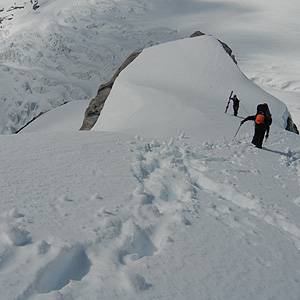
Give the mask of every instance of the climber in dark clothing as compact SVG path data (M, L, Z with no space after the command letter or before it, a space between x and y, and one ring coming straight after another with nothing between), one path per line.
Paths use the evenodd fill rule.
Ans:
M257 108L257 114L255 115L249 116L240 122L241 126L245 121L251 120L255 121L255 130L254 135L252 140L252 144L253 144L258 148L262 148L262 146L263 140L265 135L266 139L269 137L270 126L272 122L272 118L268 107L267 104L259 104Z
M233 101L233 104L234 116L237 116L239 107L239 103L240 101L237 97L235 94L232 98L229 99Z

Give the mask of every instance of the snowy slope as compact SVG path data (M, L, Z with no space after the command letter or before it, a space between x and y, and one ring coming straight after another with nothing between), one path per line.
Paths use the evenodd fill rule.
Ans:
M295 142L293 134L281 131L274 133L266 151L249 147L249 137L239 139L233 144L220 141L194 144L188 136L168 141L144 141L140 138L95 132L39 135L33 134L24 134L13 137L1 136L1 192L1 295L6 299L149 299L157 297L170 299L299 299L299 209L299 141Z
M40 133L63 132L74 132L80 128L86 107L90 104L88 100L83 100L81 101L72 101L61 106L55 109L49 111L40 116L23 128L21 128L20 132L25 133L33 133L35 132Z
M47 133L47 122L33 133L0 136L0 189L1 193L0 236L0 294L6 300L103 299L285 299L298 300L300 293L300 198L300 157L299 136L283 129L283 118L287 109L281 102L262 91L242 74L213 37L199 37L156 46L145 51L119 77L103 111L103 118L92 132L58 132L55 127ZM274 119L270 137L263 150L255 148L250 144L253 128L251 122L244 124L236 139L232 143L232 137L238 126L240 119L224 113L225 104L222 92L237 83L242 94L259 96L269 102ZM120 92L124 100L120 108L127 123L117 124L113 116L105 125L110 132L97 128L109 112L116 114ZM208 84L216 84L215 73L219 70L218 85L221 91L206 93ZM180 122L179 105L184 117L190 118L190 123L180 128L173 121ZM255 110L256 100L251 97L244 99L246 109ZM195 52L206 60L201 69L195 61ZM207 126L212 110L216 111L213 126ZM54 113L51 118L54 123L61 118ZM166 68L162 70L158 57L163 59ZM175 65L174 57L182 63ZM175 72L179 65L181 73ZM160 98L153 99L154 94Z
M13 133L39 113L56 107L63 103L75 100L89 100L94 97L100 84L106 82L129 54L133 51L164 42L188 37L195 29L211 34L229 44L237 57L239 66L248 77L287 104L296 124L299 124L299 52L300 42L298 38L300 25L298 0L283 1L278 0L266 1L253 0L243 3L237 0L215 1L183 0L150 2L146 0L99 1L91 0L80 1L68 0L39 0L37 9L32 9L36 1L10 0L0 2L0 17L1 22L0 41L0 133ZM24 7L17 10L11 7Z
M112 131L142 135L149 134L151 138L171 138L174 134L178 136L183 133L206 140L232 136L238 126L239 120L230 120L224 113L230 92L233 89L238 95L242 95L239 116L245 117L256 112L256 106L260 103L268 103L273 116L274 125L285 128L289 114L284 104L258 87L245 77L230 57L224 50L222 46L215 38L207 36L185 39L145 49L118 77L112 91L96 124L92 130ZM229 112L232 112L232 104ZM226 128L225 132L222 128Z
M136 18L144 18L146 3L137 3L132 6L131 1L121 3L109 1L81 1L57 0L55 1L39 1L40 7L36 10L32 10L32 5L27 0L24 9L17 9L13 11L14 16L12 20L4 20L0 33L1 44L0 49L0 67L1 89L0 114L0 133L13 133L41 112L47 111L69 101L91 99L96 94L99 84L105 82L119 66L127 56L134 50L166 40L177 39L176 30L146 24L141 27L145 20L140 20L136 25ZM1 5L5 8L0 14L2 18L8 14L7 11L16 1L5 2ZM23 6L23 1L19 1L15 6Z
M119 77L100 120L92 132L78 132L86 102L92 97L101 82L107 80L131 51L145 46L185 37L198 28L228 43L233 49L241 70L258 84L292 104L293 119L300 117L297 113L299 48L299 1L220 1L75 1L67 0L39 1L40 8L33 12L30 1L0 1L5 10L0 12L0 19L14 2L26 8L14 10L14 19L2 21L0 34L1 118L3 133L9 132L40 111L56 107L24 129L20 135L0 135L0 300L115 299L251 299L298 300L300 293L300 190L300 155L299 136L283 130L288 112L284 104L255 86L236 66L214 38L206 37L176 41L147 49ZM257 102L269 102L274 121L270 136L263 149L255 149L250 143L253 132L252 122L246 122L233 142L232 138L242 119L231 116L232 107L224 114L228 93L233 89L241 98L240 117L254 112ZM59 103L74 101L58 108Z

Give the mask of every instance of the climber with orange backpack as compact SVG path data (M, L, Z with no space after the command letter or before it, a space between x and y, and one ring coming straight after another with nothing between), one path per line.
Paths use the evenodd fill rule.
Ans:
M266 139L269 137L270 126L272 123L272 116L266 103L263 104L259 104L257 107L257 111L256 115L249 116L240 122L240 125L249 120L251 120L255 121L255 130L252 142L257 148L262 148L262 146L263 140L265 135Z

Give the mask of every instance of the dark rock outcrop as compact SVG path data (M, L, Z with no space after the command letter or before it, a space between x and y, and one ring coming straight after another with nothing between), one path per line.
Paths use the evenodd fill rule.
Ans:
M293 133L299 134L299 132L297 126L295 125L290 117L288 117L287 121L287 125L285 129L288 131L295 132Z
M16 3L8 8L1 7L0 12L4 14L0 15L0 23L1 25L3 21L9 21L13 20L14 16L13 11L17 10L21 10L25 8L28 5L32 4L32 9L35 11L40 7L38 1L39 0L30 0L30 4L29 3L28 1L24 1L23 4L24 5L17 6ZM7 13L9 13L8 15L4 15Z
M80 129L81 130L89 130L93 127L97 120L103 108L105 102L110 92L117 77L118 77L122 70L126 68L141 52L135 52L130 55L118 69L113 76L107 83L100 85L96 97L92 99L88 107L85 112L84 119L83 123Z

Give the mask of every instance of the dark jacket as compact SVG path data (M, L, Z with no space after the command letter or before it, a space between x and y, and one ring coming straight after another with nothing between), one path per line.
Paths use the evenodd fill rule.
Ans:
M235 94L232 98L230 98L233 102L233 106L238 107L239 107L239 103L240 101Z
M270 127L267 123L268 122L263 122L265 123L259 124L255 123L255 126L256 130L264 131L268 132L266 133L267 137L269 135ZM255 121L257 114L255 115L249 116L245 118L245 119L241 121L241 125L242 124L247 121L250 120L251 120Z

